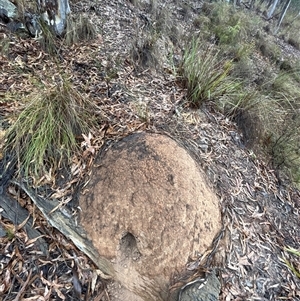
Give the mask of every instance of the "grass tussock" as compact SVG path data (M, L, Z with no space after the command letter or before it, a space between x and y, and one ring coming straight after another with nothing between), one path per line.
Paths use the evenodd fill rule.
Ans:
M5 149L8 154L14 151L20 166L25 175L40 175L44 172L51 169L53 171L69 162L71 156L78 148L77 140L83 133L87 135L94 123L92 116L95 109L92 104L75 90L68 81L64 80L59 84L55 86L49 87L42 91L36 92L28 97L29 101L19 115L15 123L9 129L6 135L6 140Z
M64 37L64 42L66 45L70 45L75 44L79 42L95 39L97 34L95 26L91 23L87 17L83 15L81 15L75 19L74 16L68 16L66 29Z
M296 182L300 183L300 121L299 110L289 109L277 106L276 111L271 115L273 119L266 120L266 116L263 117L268 130L269 144L267 149L271 156L271 162L275 169L282 171ZM272 115L278 115L276 120Z
M95 38L97 34L95 26L91 23L87 17L82 15L75 19L75 17L71 15L67 17L66 29L63 34L63 43L68 46L84 41L91 40ZM57 56L59 54L60 44L55 34L49 25L41 19L39 19L39 27L40 31L37 38L41 45L44 51L48 53L53 56Z
M229 75L232 68L232 61L221 59L219 57L219 51L211 47L202 50L200 46L201 44L199 40L193 40L185 52L183 56L182 66L179 70L179 74L187 90L187 100L192 107L200 107L205 101L216 100L224 95L234 94L240 85L240 83L231 79Z
M281 51L279 46L278 46L273 42L268 39L268 37L264 36L257 40L257 47L263 56L269 59L274 62L278 62L280 59L281 55Z
M293 256L297 257L294 264L290 261L288 259L284 258L281 259L293 273L296 276L300 279L300 269L299 263L300 255L300 251L291 247L287 246L289 247L285 247L284 250L285 251L289 253Z
M299 72L295 71L290 71L288 72L280 72L275 78L272 84L271 91L270 91L272 95L276 98L281 100L281 101L284 106L288 105L288 108L292 106L294 102L296 106L299 101L299 91L300 87L298 82L297 81L296 77Z
M47 23L40 19L39 21L39 25L40 31L37 38L44 51L51 55L52 56L57 56L59 47L55 35Z
M10 39L6 37L3 37L1 40L0 50L0 54L6 56L8 55L9 51L10 43Z
M131 52L131 54L132 60L137 69L149 68L156 67L158 63L158 55L156 50L157 48L156 44L158 39L154 36L148 35L150 36L146 37L137 38L132 45Z
M292 73L281 73L267 83L263 84L259 92L259 101L251 110L259 121L255 123L260 125L260 136L256 143L256 148L260 147L269 157L270 162L274 168L284 175L289 177L295 183L300 183L300 114L299 116L300 104L299 99L300 87L294 79Z
M294 12L289 11L286 15L280 28L278 33L280 37L286 41L289 44L298 50L300 50L300 39L299 35L300 27L300 21L298 13L298 8L293 11Z

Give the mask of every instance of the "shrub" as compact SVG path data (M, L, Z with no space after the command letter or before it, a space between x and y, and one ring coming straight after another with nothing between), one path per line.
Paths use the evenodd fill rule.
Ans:
M233 6L227 3L204 3L202 9L203 14L198 17L194 22L195 25L199 27L201 19L209 18L211 26L209 30L215 34L218 41L222 44L228 44L245 42L246 39L255 36L257 32L261 27L261 22L259 18L254 14L250 12L246 13L240 9L234 9Z
M239 33L240 33L241 27L238 21L235 25L231 26L230 25L226 26L222 25L216 26L214 31L220 44L230 44L234 42L235 42L236 39Z

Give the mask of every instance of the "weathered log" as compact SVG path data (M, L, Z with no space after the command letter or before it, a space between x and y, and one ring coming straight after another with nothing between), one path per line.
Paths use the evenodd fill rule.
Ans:
M90 258L94 263L102 272L101 277L107 279L114 278L115 274L115 271L110 261L105 258L100 256L88 238L86 233L75 221L74 217L66 210L61 210L59 201L51 200L51 201L37 195L33 190L23 183L15 181L12 181L12 183L18 186L29 196L32 201L42 213L52 227L56 228L58 230L69 239L73 242L75 246Z
M11 221L16 225L20 225L27 219L28 219L24 226L24 229L28 235L29 239L33 239L43 235L38 231L32 227L33 221L32 217L29 216L29 212L24 208L15 200L7 195L3 193L0 197L0 207L4 210L0 213L3 217ZM46 255L48 254L48 246L43 238L37 238L37 244L42 252Z

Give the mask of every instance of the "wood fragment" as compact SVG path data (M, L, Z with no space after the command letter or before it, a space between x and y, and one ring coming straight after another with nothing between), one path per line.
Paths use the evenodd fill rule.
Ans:
M33 220L30 216L28 211L24 208L14 199L10 197L6 194L2 194L0 197L1 207L4 210L0 213L3 217L11 221L16 225L20 225L24 226L24 229L28 235L29 239L34 239L38 238L36 242L37 245L44 255L48 255L48 246L44 239L41 237L42 235L37 229L32 228ZM18 231L20 228L18 226Z
M114 278L115 272L113 267L110 261L103 257L99 255L97 251L87 237L87 235L81 227L75 223L75 220L71 219L67 216L60 210L53 211L53 209L59 206L58 202L54 200L50 201L45 198L39 196L34 193L32 189L28 187L23 183L15 181L12 181L12 183L18 186L29 196L32 201L39 209L50 224L64 235L74 243L74 245L90 258L94 263L102 272L101 278L108 279Z

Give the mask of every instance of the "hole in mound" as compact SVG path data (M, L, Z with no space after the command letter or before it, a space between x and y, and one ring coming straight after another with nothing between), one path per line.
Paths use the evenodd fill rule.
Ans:
M120 243L120 256L121 262L132 261L130 260L137 261L141 256L141 254L138 249L136 239L134 235L129 232L128 232L121 238Z

